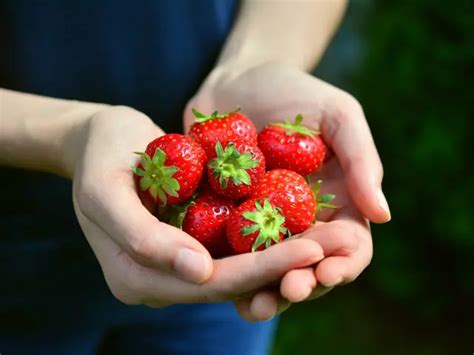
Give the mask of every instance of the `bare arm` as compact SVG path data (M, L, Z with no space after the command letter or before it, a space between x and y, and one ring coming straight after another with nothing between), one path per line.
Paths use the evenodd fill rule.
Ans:
M264 63L274 61L292 65L306 71L310 70L318 63L340 22L346 6L346 0L284 0L280 1L246 0L243 4L234 28L220 57L218 65L224 65L236 68L241 72Z
M4 165L45 171L72 178L71 151L68 147L73 145L71 132L77 130L89 118L108 106L99 104L57 99L18 92L4 89L0 89L0 165Z

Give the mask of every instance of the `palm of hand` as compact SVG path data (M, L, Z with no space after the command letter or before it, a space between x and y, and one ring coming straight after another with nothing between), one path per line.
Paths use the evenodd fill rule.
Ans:
M369 263L372 255L372 245L369 227L365 216L376 222L386 221L387 212L380 208L377 195L382 175L381 165L360 105L349 94L294 68L277 64L266 64L240 74L234 75L218 67L208 78L198 93L189 103L184 116L185 128L189 128L193 120L190 107L195 107L204 112L218 110L225 113L241 105L244 112L250 116L259 130L270 122L293 118L299 112L305 116L304 124L321 129L324 139L336 154L331 157L315 177L324 181L322 192L336 193L335 203L339 209L321 213L315 226L300 236L317 241L323 248L326 258L315 267L290 271L283 277L280 288L280 295L266 291L238 302L238 309L245 318L255 319L251 313L252 305L264 298L269 302L282 302L281 296L291 301L299 301L325 292L335 285L351 281L360 274ZM318 283L325 286L314 289Z
M144 304L155 307L178 303L195 303L224 301L252 292L269 283L280 279L288 270L309 265L320 260L322 252L317 243L309 240L298 240L261 252L212 261L209 254L199 242L179 229L160 222L143 206L137 194L131 169L138 161L133 151L142 151L147 143L163 133L149 118L133 109L118 107L97 113L74 139L75 150L74 159L73 198L76 214L86 237L102 268L106 282L115 297L127 304ZM183 267L180 258L183 250L189 261L189 251L198 252L195 256L201 261L195 268ZM288 259L283 255L291 255Z

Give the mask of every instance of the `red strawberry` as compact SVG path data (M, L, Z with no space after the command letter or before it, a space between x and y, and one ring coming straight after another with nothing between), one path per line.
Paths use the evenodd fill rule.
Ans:
M194 141L188 137L178 134L166 134L154 140L148 144L145 153L136 153L141 156L141 161L139 166L133 168L133 172L140 177L139 184L141 190L149 193L158 204L165 205L171 205L178 204L190 198L196 190L201 180L206 158L205 153L201 147Z
M190 129L189 136L196 140L204 149L208 156L214 153L216 143L220 142L224 147L230 142L245 142L253 145L257 145L257 133L254 124L245 116L237 110L226 114L218 114L217 111L210 115L206 115L194 109L192 110L196 118L195 122Z
M224 150L220 142L217 142L214 152L208 157L211 159L207 168L207 175L210 186L217 194L227 198L236 200L241 199L249 195L254 189L256 185L265 172L265 158L257 146L248 144L243 142L235 143L228 143Z
M227 222L227 238L235 255L257 250L261 250L281 241L287 232L285 225L285 219L278 209L271 204L268 199L250 199L243 203L237 208L233 210Z
M278 168L292 170L304 176L311 174L320 168L324 160L327 150L327 148L317 131L308 128L301 125L303 118L301 114L295 118L295 123L277 123L266 126L258 136L258 145L266 158L268 169L276 169Z
M142 203L150 212L150 213L155 214L157 205L155 199L146 191L142 191L139 187L139 185L141 177L135 174L133 175L135 183L135 184L137 188L137 193ZM141 164L138 164L136 168L141 168Z
M230 248L226 236L226 222L232 210L237 207L236 203L218 196L208 188L199 195L191 205L187 209L182 225L182 229L187 233L195 238L206 247L213 257L222 257L230 254Z
M312 190L303 177L297 173L293 171L282 169L275 169L265 173L250 198L268 198L273 205L281 209L286 221L286 226L292 234L297 234L306 230L313 222L315 218L316 199Z

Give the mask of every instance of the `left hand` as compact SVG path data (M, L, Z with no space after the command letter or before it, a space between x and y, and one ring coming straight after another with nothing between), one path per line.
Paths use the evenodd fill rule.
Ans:
M361 106L351 95L302 71L288 65L269 63L241 72L227 67L217 67L210 74L194 98L189 102L184 115L184 125L187 130L194 120L190 108L195 107L204 112L229 112L240 106L245 114L249 115L259 130L271 122L292 119L300 112L305 116L304 124L310 127L319 128L325 141L335 154L317 174L316 178L323 180L323 192L336 193L335 203L340 209L320 214L318 223L300 236L317 241L323 248L326 258L314 268L296 269L288 272L282 279L279 293L266 289L235 303L240 315L249 320L260 320L270 318L289 305L287 301L296 302L317 297L331 290L334 286L352 281L368 266L372 256L372 243L368 220L382 224L390 219L388 206L381 189L383 169Z

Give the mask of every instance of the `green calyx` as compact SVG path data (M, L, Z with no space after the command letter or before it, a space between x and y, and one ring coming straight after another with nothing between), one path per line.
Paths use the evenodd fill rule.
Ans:
M200 193L195 193L190 199L183 203L176 205L161 207L158 208L158 216L160 220L165 222L177 228L182 229L183 222L189 208L191 206L195 204L195 201L199 194Z
M262 205L261 201L256 201L255 206L257 211L253 212L247 211L243 213L243 217L255 223L253 224L242 228L241 232L243 236L247 236L258 231L259 233L252 247L252 252L258 249L261 245L265 245L266 249L274 243L280 242L280 233L287 234L287 228L283 227L285 220L284 216L281 213L280 209L272 206L268 199L264 199Z
M234 143L229 143L224 150L220 142L217 142L215 147L217 156L209 162L208 167L213 170L213 175L218 179L222 188L227 188L229 178L237 186L242 184L249 185L251 184L251 178L247 171L258 166L260 162L254 158L250 152L240 153L235 147Z
M222 114L219 114L218 111L214 111L211 115L208 115L204 114L193 108L192 107L192 111L195 117L195 122L200 123L216 119L222 119L226 118L235 113L240 111L240 107L235 110L231 112Z
M313 137L320 134L320 132L301 125L303 118L302 114L298 114L295 119L294 123L293 123L287 121L284 123L276 123L271 125L276 126L277 126L281 127L285 129L285 133L290 136L296 134L301 134L301 135Z
M317 203L316 210L316 214L320 212L323 209L327 208L331 209L335 209L338 207L330 203L330 202L335 199L336 196L333 194L325 194L321 195L319 194L322 182L322 180L318 180L312 187L313 192L316 198Z
M134 152L141 157L141 164L143 168L139 167L132 167L132 171L137 175L140 176L139 184L142 191L148 190L155 200L159 198L164 207L167 203L167 195L170 196L177 197L180 186L177 180L173 176L179 169L174 166L165 166L166 155L165 152L157 148L152 159L146 153L140 152Z

